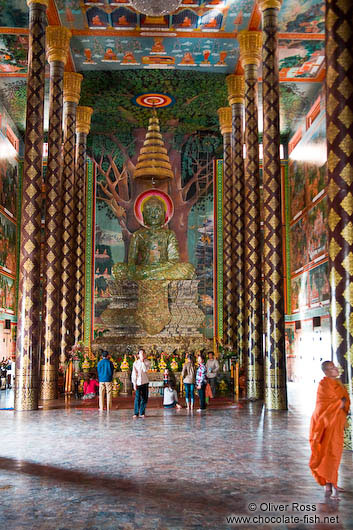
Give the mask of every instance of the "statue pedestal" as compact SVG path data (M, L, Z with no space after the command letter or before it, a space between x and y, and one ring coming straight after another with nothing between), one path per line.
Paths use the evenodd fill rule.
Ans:
M109 286L112 297L111 302L101 316L102 321L109 330L103 336L95 340L92 346L93 351L98 351L101 347L112 353L125 354L129 345L135 352L140 346L148 352L154 347L167 353L172 353L175 349L193 351L205 348L212 349L213 345L199 330L205 317L203 312L198 306L198 280L175 280L168 283L168 305L171 318L169 322L162 331L154 335L150 335L140 327L136 320L136 314L138 306L138 288L137 283L130 281L117 284L113 280Z

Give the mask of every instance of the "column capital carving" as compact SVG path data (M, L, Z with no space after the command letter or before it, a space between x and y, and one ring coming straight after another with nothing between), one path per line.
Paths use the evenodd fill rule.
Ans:
M282 0L257 0L257 2L261 10L264 11L268 9L276 9L280 10L282 4Z
M79 133L84 133L89 134L90 130L91 121L91 117L93 112L93 108L92 107L84 106L79 106L77 107L76 116L76 132Z
M228 92L228 100L230 105L237 103L243 103L244 99L245 87L245 83L243 74L231 74L226 77L226 81Z
M219 117L220 126L221 134L223 135L226 133L231 133L232 131L232 112L231 107L227 106L229 107L223 107L219 108L217 112Z
M48 8L49 2L49 0L27 0L27 6L29 7L34 4L39 4L43 5Z
M48 25L46 31L46 36L47 58L49 63L55 61L59 61L65 64L67 57L71 35L71 31L67 28L63 26L56 26Z
M243 66L247 65L252 64L259 66L261 60L262 44L262 31L247 30L243 30L238 33L238 38L240 50L240 56Z
M64 94L64 102L73 102L78 104L80 98L81 84L83 77L82 75L77 73L71 72L64 72L64 89L63 87Z

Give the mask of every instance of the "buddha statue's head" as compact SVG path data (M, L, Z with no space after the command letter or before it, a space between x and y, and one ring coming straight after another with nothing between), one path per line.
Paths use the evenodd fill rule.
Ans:
M150 227L162 227L165 223L165 219L166 213L164 204L161 200L156 197L150 197L145 203L143 209L143 218L145 226Z

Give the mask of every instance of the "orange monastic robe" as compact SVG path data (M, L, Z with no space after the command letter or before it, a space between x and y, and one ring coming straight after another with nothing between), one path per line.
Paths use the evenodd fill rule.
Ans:
M346 415L349 409L350 403L348 394L340 380L324 377L320 382L318 388L316 406L313 414L311 420L309 440L312 452L309 464L314 477L321 486L330 483L337 486L338 476L338 471L343 449L343 444L344 428L346 420ZM346 398L345 408L341 410L342 398Z

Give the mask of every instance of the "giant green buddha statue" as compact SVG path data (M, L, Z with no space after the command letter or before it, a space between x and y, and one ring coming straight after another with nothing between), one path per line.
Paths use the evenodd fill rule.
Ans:
M132 236L129 247L128 260L128 264L120 263L115 264L113 268L113 274L116 280L121 280L128 279L137 281L142 280L177 280L192 279L195 274L195 270L192 264L180 261L178 244L175 233L164 226L166 213L163 202L154 195L145 202L142 214L145 227L140 228Z
M117 282L121 283L128 280L134 280L138 285L138 301L135 319L139 326L149 334L154 335L162 331L171 319L168 302L168 286L171 280L192 280L195 275L195 270L192 264L180 261L178 244L175 233L165 227L166 213L164 203L155 196L151 196L144 204L142 213L144 226L133 234L129 246L128 263L118 263L113 266L113 274Z

